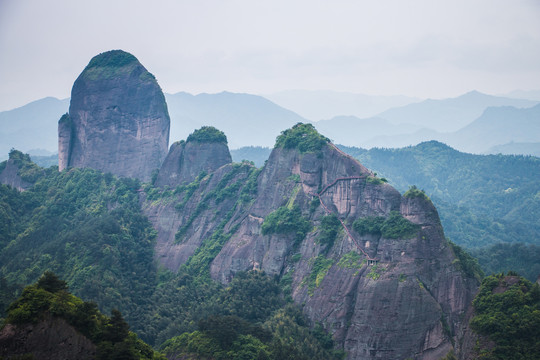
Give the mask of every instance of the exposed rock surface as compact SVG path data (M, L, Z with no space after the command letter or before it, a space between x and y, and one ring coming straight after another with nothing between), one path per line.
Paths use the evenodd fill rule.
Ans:
M202 172L211 173L224 165L233 162L228 148L225 143L205 142L187 141L189 142L177 142L172 145L168 154L159 172L155 185L174 187L178 185L190 183Z
M318 152L304 152L277 146L257 178L257 190L252 201L245 203L238 201L243 187L238 187L237 195L222 202L208 202L207 194L235 183L229 179L226 185L220 184L233 165L226 165L202 179L188 200L181 196L161 202L146 200L143 204L145 211L158 231L157 258L169 269L176 270L217 232L226 236L218 246L219 252L210 265L210 273L213 278L225 283L230 281L238 271L260 269L271 275L286 276L292 279L292 297L298 304L304 304L304 311L313 322L321 322L348 354L348 359L439 359L454 349L453 343L462 339L464 328L463 319L478 286L476 279L468 277L456 265L453 250L447 242L436 210L430 201L422 197L403 197L392 187L374 178L372 173L352 158L342 153L330 143ZM266 216L281 206L300 208L303 217L314 225L303 241L295 243L295 233L262 235L261 228ZM353 222L357 219L372 216L390 217L391 211L416 224L417 231L413 235L400 238L386 238L379 234L360 235L353 230ZM332 246L328 248L318 242L320 220L330 212L337 215L344 225ZM317 259L324 259L329 266L321 273L314 273ZM247 172L235 176L236 182L244 184L249 176ZM352 254L357 260L345 264L339 261ZM182 236L175 240L174 234L178 229Z
M27 189L32 186L32 184L22 179L22 178L19 174L19 168L16 163L14 159L10 159L6 161L5 167L0 173L0 183L6 185L10 186L20 191L23 191Z
M158 232L156 241L155 254L158 261L169 270L175 271L191 257L201 245L205 239L210 239L213 234L228 233L233 225L245 214L244 204L237 204L237 191L241 192L244 187L249 176L255 170L251 164L226 164L215 171L191 183L181 192L172 196L158 199L149 199L145 193L141 193L142 209ZM235 189L235 192L225 194L226 189Z
M31 354L33 359L40 360L47 360L94 359L96 354L96 347L90 340L78 332L64 320L59 318L48 317L44 320L36 324L18 325L7 324L0 332L0 357L8 358Z
M121 176L138 178L144 181L150 180L152 171L158 169L167 155L169 136L170 121L164 96L154 76L145 69L134 56L119 50L115 50L96 55L73 84L69 114L62 117L59 122L59 170L69 167L88 167Z

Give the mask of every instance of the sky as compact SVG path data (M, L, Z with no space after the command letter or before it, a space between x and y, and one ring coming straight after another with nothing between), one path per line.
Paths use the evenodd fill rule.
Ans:
M104 51L120 49L130 52L154 75L165 92L215 93L223 91L264 94L294 89L342 91L372 95L405 95L423 98L441 98L457 96L472 90L500 95L515 90L540 90L540 0L455 0L449 1L425 0L364 0L165 0L144 1L132 0L0 0L0 111L8 110L47 96L69 98L73 83L92 57Z

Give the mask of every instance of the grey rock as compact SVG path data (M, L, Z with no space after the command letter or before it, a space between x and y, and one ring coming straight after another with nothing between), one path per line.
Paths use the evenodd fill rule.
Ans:
M137 178L144 181L149 181L154 170L158 169L167 155L169 136L170 121L164 96L156 80L138 61L134 56L119 50L114 50L99 55L93 58L74 83L68 117L63 116L59 123L59 167L60 171L67 167L88 167L121 176Z
M13 159L9 159L6 163L6 166L0 174L0 183L6 185L10 186L20 191L28 190L33 184L22 179L19 173L19 168Z

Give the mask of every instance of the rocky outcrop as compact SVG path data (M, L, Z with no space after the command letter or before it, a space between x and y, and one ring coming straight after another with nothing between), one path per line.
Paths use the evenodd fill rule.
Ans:
M42 360L75 359L94 359L96 354L96 347L91 341L76 330L63 319L51 317L47 317L46 319L36 324L17 325L7 324L0 332L0 357L7 358L27 356L32 356L31 359Z
M264 270L267 274L290 278L292 296L312 321L322 323L348 355L348 359L439 359L451 351L460 351L453 345L463 337L463 320L478 285L477 280L464 274L457 265L453 249L446 241L437 211L428 198L414 195L405 197L352 158L325 141L320 148L316 146L323 138L308 131L279 139L268 161L259 174L246 172L223 184L234 165L226 165L187 186L196 188L188 200L182 194L160 206L156 201L144 201L145 211L158 230L157 257L168 269L176 270L198 250L210 244L217 254L210 264L211 277L226 284L237 272L255 269ZM296 232L278 232L262 234L262 226L268 216L280 207L290 209L298 208L303 219L311 224L311 229L300 242ZM413 224L414 233L392 236L375 233L360 234L355 232L353 222L370 217L389 218L393 216ZM323 217L335 214L341 222L337 238L328 246L319 241ZM247 187L246 181L256 175L256 191L251 200L241 203L242 193ZM219 204L215 194L234 185L238 181L236 195Z
M10 186L20 191L23 191L27 189L32 186L32 183L26 181L22 179L22 178L19 174L19 168L16 163L14 159L10 159L6 161L4 169L0 173L0 183L6 185Z
M142 191L141 196L142 209L157 231L155 250L155 256L161 265L172 271L176 271L202 246L204 241L226 234L245 214L245 204L238 201L238 194L244 190L251 174L257 171L251 164L226 164L215 171L195 180L186 186L180 187L181 191L176 191L172 198L164 197L157 199L151 199Z
M190 183L196 179L202 172L211 173L224 165L233 162L225 140L217 141L201 139L197 141L197 134L207 129L203 128L194 132L186 141L177 142L172 145L168 154L159 172L155 185L161 187L166 186L173 187L184 184ZM211 131L217 131L226 136L213 127Z
M32 162L30 157L28 154L24 154L20 151L12 149L9 154L9 160L0 163L0 184L7 185L20 191L28 190L36 181L39 176L43 174L43 169Z
M59 122L59 170L69 167L88 167L121 176L138 178L144 181L150 180L152 172L160 167L167 154L169 135L170 121L164 96L154 76L145 69L133 55L119 50L115 50L100 54L92 59L73 85L69 114L62 117Z

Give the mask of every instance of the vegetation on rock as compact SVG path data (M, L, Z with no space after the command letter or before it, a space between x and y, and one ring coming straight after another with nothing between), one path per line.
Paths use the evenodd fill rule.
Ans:
M117 68L122 67L134 62L138 62L135 56L131 54L121 50L113 50L101 53L91 59L90 63L87 65L86 70L98 67L113 67Z
M315 152L321 151L330 141L329 139L319 134L312 124L308 124L298 123L291 128L284 131L277 138L275 147L290 149L297 149L300 153Z
M419 226L402 217L400 213L396 211L392 211L388 217L374 216L357 219L353 224L353 229L361 235L370 234L381 236L385 238L394 239L400 238L404 239L412 237L418 232Z
M294 206L290 209L284 206L279 208L268 215L264 220L261 229L263 235L278 234L295 234L295 242L299 242L303 240L312 227L310 222L302 216L301 210L298 206Z
M484 273L480 267L477 260L459 246L450 241L447 241L452 248L454 254L456 258L454 259L453 263L458 265L461 271L463 271L467 276L476 278L479 282L484 277Z
M397 149L387 149L375 148L368 150L358 148L341 146L341 149L358 159L365 166L384 175L394 187L410 196L407 190L413 184L425 190L437 208L446 234L454 242L469 249L488 247L500 242L511 243L519 242L536 244L540 231L540 194L540 158L530 156L496 155L477 155L459 152L437 141L430 141L414 146ZM500 272L509 268L498 267L498 261L494 259L490 264L484 261L482 265L487 272Z
M211 126L204 126L197 130L196 130L187 137L186 143L192 142L207 143L220 143L227 144L227 138L225 134L221 131Z
M326 246L327 251L332 247L336 238L338 234L341 229L341 224L339 220L335 214L327 215L321 218L321 222L319 228L319 232L317 240L320 244Z
M18 168L18 174L25 182L33 183L37 180L39 176L43 174L43 170L33 162L28 154L25 154L18 150L12 149L9 154L9 159L13 161ZM2 171L6 164L4 161L0 167L0 172Z
M60 279L50 272L45 272L40 278L36 284L25 287L20 297L9 306L5 323L17 325L32 323L37 323L44 320L49 316L63 318L97 346L97 360L112 359L165 359L162 355L157 353L148 345L143 342L133 333L129 331L129 327L118 310L113 309L110 318L100 313L95 303L84 301L68 292L66 282Z
M540 288L538 284L534 284L527 280L514 274L505 275L501 274L486 277L483 281L478 294L473 303L475 311L475 315L471 321L472 329L479 333L486 336L495 343L495 346L477 349L479 353L479 358L491 360L500 359L537 359L540 352Z
M424 190L422 190L418 189L415 185L413 185L409 187L409 188L404 194L403 196L406 198L420 198L426 200L430 200L428 196L426 195Z

